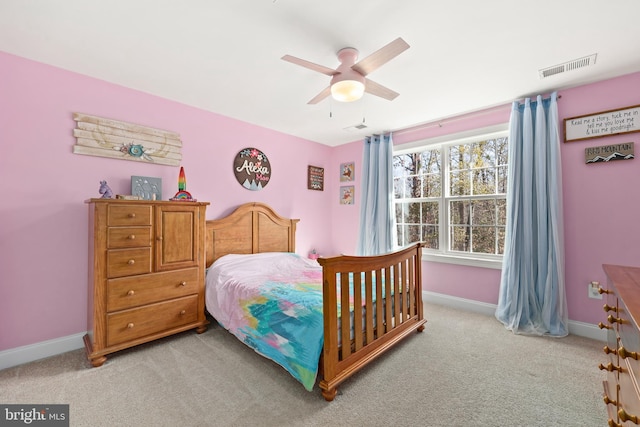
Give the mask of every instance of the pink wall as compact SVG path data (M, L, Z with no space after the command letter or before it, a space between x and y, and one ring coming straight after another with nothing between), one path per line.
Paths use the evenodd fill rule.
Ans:
M640 171L639 160L619 161L607 164L585 165L584 148L633 141L640 152L640 132L561 144L562 157L565 229L566 291L570 320L595 324L603 320L602 301L588 298L587 283L594 280L606 283L601 265L605 263L640 266L640 229L638 217L640 210ZM590 114L640 104L640 72L630 75L562 91L558 106L561 134L564 128L564 118ZM425 261L423 284L424 290L497 305L500 280L500 270L459 266ZM356 205L347 207L332 205L333 229L334 247L355 250L360 197L359 192L362 142L356 142L335 148L331 167L337 170L339 163L356 159ZM468 115L453 118L409 131L395 132L394 139L395 145L446 135L508 122L511 105L503 105Z
M73 154L73 112L80 112L178 132L183 142L182 152L188 190L197 200L210 202L207 212L208 220L222 216L241 203L252 201L266 202L283 215L299 218L297 251L305 254L314 246L327 247L330 237L325 231L331 228L331 220L325 209L332 199L329 191L307 190L307 165L329 166L332 148L234 120L146 94L0 52L0 142L2 149L0 160L0 182L4 183L4 196L0 205L0 351L87 331L87 281L88 209L83 200L98 196L99 181L106 179L115 193L129 194L131 175L162 177L164 200L176 192L179 168L145 163ZM262 191L249 191L238 184L232 172L233 158L244 147L257 147L270 157L273 177Z
M207 211L207 219L223 216L239 204L250 201L266 202L284 215L300 218L297 249L302 254L315 247L324 255L355 252L359 215L362 142L356 142L333 148L280 133L0 52L0 94L0 180L5 183L5 196L0 206L0 351L86 331L87 271L87 198L98 197L98 182L105 178L117 194L130 192L130 175L162 177L164 199L176 192L178 168L158 165L72 154L74 122L72 112L81 112L174 131L181 133L188 190L199 200L212 202ZM602 320L602 301L587 298L586 282L593 280L604 282L601 263L640 264L636 243L640 238L637 215L640 208L638 160L585 166L583 148L639 140L639 133L562 144L563 156L567 293L570 319L591 323ZM639 104L640 72L628 76L563 91L559 105L560 119ZM425 262L424 290L490 303L497 303L500 271ZM231 171L233 158L241 148L255 146L269 156L273 167L272 181L261 191L255 193L239 186ZM509 106L447 121L443 125L394 134L396 144L507 122ZM355 205L339 205L339 163L356 162ZM306 190L306 173L308 164L325 167L325 192Z

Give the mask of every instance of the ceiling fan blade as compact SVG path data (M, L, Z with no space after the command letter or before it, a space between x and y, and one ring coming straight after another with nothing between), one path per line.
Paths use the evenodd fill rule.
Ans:
M397 56L406 50L410 47L403 39L399 37L385 46L353 65L351 68L356 71L365 76Z
M400 94L379 84L369 79L365 79L365 92L369 93L373 95L378 96L391 101L395 99Z
M337 74L336 70L317 64L289 55L284 55L281 59L304 67L324 74L330 76Z
M327 97L331 94L331 90L330 86L328 86L322 91L307 103L310 104L316 104L321 101Z

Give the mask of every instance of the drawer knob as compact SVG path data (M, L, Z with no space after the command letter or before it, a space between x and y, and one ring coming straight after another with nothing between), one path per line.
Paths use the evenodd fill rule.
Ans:
M603 294L611 294L612 292L612 291L601 288L603 287L598 287L598 293Z
M598 366L600 370L605 370L610 372L617 371L621 371L621 368L618 366L613 365L612 363L608 363L606 366L602 364L598 364L600 365Z
M609 353L616 354L617 354L617 350L616 349L612 349L607 346L604 346L603 350L605 354L611 354Z
M628 358L632 358L636 360L638 360L638 354L637 352L627 351L622 345L618 350L618 355L624 359Z
M603 309L605 312L612 311L616 312L618 311L617 307L613 307L608 305L609 304L604 304Z
M180 315L185 315L186 314L186 310L181 310L180 313Z
M626 421L630 421L635 424L639 424L639 418L636 416L628 414L624 409L625 408L620 408L618 412L618 415L621 421L626 422Z
M128 296L133 296L135 293L135 291L133 290L129 290L127 293Z
M607 318L607 320L611 323L617 323L621 324L623 323L623 319L615 317L614 317L611 315L610 314Z
M598 326L601 329L612 329L611 326L603 324L604 323L600 322L599 321Z
M128 323L127 326L128 329L132 329L134 327L134 323Z
M131 240L135 240L135 236L136 238L135 234L132 234L128 236L128 239Z
M134 259L130 259L128 262L129 265L133 265L135 264L135 260Z
M180 284L180 286L185 287L187 283L186 281L182 281Z
M128 216L130 218L135 218L136 216L136 214L134 213L129 213Z
M606 394L603 398L605 404L608 405L610 404L617 405L617 401L615 400L610 399Z

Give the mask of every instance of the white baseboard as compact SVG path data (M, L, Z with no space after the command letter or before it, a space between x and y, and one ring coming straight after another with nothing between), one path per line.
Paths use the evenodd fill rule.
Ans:
M79 349L84 347L83 338L85 332L55 339L45 341L8 350L0 351L0 370L16 366L52 356Z
M16 366L82 348L84 345L83 340L84 332L72 335L29 345L8 350L0 351L0 370ZM423 291L423 299L427 302L490 316L494 316L497 305L436 293ZM569 320L569 332L572 334L605 342L607 341L606 330L599 329L596 325Z
M495 316L497 305L436 293L423 291L423 297L424 301L449 307L491 316ZM569 320L569 333L575 335L584 337L604 342L608 341L606 330L602 330L596 325L586 323L577 321Z

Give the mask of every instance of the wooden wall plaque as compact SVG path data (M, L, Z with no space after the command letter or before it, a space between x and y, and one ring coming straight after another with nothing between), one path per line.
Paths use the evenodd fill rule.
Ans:
M314 190L323 191L324 187L324 168L315 166L308 165L308 189Z

